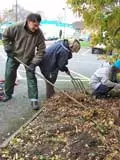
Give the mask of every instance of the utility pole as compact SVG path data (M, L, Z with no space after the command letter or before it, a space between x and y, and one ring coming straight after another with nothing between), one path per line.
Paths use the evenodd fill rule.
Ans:
M16 0L15 11L15 19L17 23L18 20L18 4L17 0Z
M118 6L120 6L120 0L118 0Z
M66 8L63 8L64 14L64 31L63 35L64 37L63 38L67 37L66 36L66 24L65 26L66 20Z

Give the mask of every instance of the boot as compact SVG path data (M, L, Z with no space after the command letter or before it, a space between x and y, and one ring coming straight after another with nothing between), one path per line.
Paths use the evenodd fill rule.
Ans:
M33 110L39 110L40 108L39 103L38 105L38 101L31 101L31 105Z
M54 87L48 83L46 81L46 97L47 99L52 97L55 93Z
M11 98L12 100L12 96L5 95L2 99L2 102L6 102L10 100Z

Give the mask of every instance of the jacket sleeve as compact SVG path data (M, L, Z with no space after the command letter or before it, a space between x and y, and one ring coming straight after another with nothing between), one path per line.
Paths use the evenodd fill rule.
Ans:
M65 51L61 53L60 54L57 61L58 63L58 67L60 71L65 72L63 71L67 72L68 70L67 66L66 66L68 63L68 56L69 56L67 52Z
M34 58L33 57L32 63L36 65L40 64L40 63L42 60L43 56L45 52L46 45L45 44L45 39L43 34L42 31L40 31L39 38L38 42L36 48L37 46L37 51Z
M3 40L4 50L8 53L12 52L13 50L13 44L15 31L13 27L12 26L8 28L4 31L3 36Z
M110 79L110 78L109 74L108 69L105 74L103 76L101 80L101 82L102 84L107 86L110 87L115 87L115 86L117 83L112 82Z

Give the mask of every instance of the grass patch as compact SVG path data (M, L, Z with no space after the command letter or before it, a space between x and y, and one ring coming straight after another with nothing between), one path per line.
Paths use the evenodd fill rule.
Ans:
M90 45L89 41L81 41L80 44L81 42L81 47L90 47Z
M2 40L0 40L0 45L3 45Z

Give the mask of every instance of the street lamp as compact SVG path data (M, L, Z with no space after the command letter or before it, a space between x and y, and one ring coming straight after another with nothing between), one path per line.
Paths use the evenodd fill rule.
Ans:
M63 8L64 14L64 29L63 38L65 38L66 34L66 24L65 26L66 20L66 8Z
M17 23L18 20L18 4L17 0L16 0L15 11L15 19Z
M120 0L118 0L118 6L120 6Z

